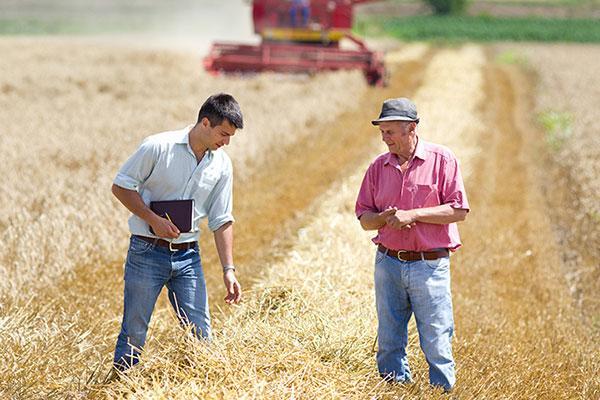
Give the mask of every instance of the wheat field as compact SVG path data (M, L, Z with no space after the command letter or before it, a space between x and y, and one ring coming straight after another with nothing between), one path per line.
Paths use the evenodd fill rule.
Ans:
M535 102L532 106L537 118L547 127L545 141L551 145L552 151L549 155L552 177L544 186L544 193L556 211L553 215L555 227L563 253L569 289L591 324L600 327L600 232L597 225L600 221L600 165L597 161L600 157L600 128L596 116L596 106L600 100L600 82L596 74L589 73L589 67L594 68L600 56L599 46L567 46L558 44L553 46L499 46L497 53L512 52L525 61L524 68L534 71L539 82L535 91ZM557 191L556 187L567 187L564 192ZM557 54L569 54L569 57L556 57ZM573 58L579 62L573 63Z
M534 55L574 51L573 46L518 49L531 61L525 66L502 63L497 56L507 49L470 45L436 49L423 44L401 45L387 56L393 73L388 89L367 88L359 72L326 73L308 77L291 77L269 74L246 77L212 77L201 72L199 59L186 54L154 49L117 47L66 38L4 38L0 40L0 137L3 183L0 196L0 398L50 398L248 398L437 398L441 395L427 386L427 366L419 349L414 324L410 326L409 355L417 383L408 387L389 386L378 379L374 357L376 322L372 283L374 248L353 215L353 204L361 177L370 159L383 150L376 130L368 124L385 98L404 95L414 98L424 122L419 127L424 138L451 146L460 159L473 209L461 228L465 246L453 258L453 285L456 331L454 346L459 380L451 398L590 399L600 398L600 351L597 286L570 279L577 267L597 278L599 254L570 247L585 262L565 261L564 237L576 243L583 234L572 228L566 236L558 227L570 224L546 195L553 150L544 144L544 131L530 110L542 110L565 90L591 93L559 106L575 114L577 141L566 141L560 152L576 151L578 141L591 140L584 157L570 158L578 172L598 169L592 153L599 129L585 118L595 104L593 68L578 70L579 80L562 79L562 87L552 87L553 74L564 74L562 64ZM107 381L121 314L123 261L127 244L126 211L110 196L110 184L119 166L145 135L193 123L200 102L217 90L233 93L243 107L247 128L237 133L227 151L235 162L236 259L246 298L240 306L224 309L218 265L206 231L201 237L216 338L210 345L195 342L182 330L164 298L160 300L152 320L144 361L126 375ZM593 181L598 175L575 173L585 191L577 210L585 215L596 206Z

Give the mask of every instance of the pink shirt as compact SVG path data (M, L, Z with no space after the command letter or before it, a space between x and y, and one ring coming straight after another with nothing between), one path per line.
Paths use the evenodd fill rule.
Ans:
M377 157L369 167L364 177L356 203L355 211L358 218L367 211L380 212L390 207L406 210L448 204L454 208L469 210L467 198L457 159L448 148L419 139L414 155L406 171L402 174L397 156L388 152ZM389 249L398 250L424 251L439 248L448 248L455 251L461 244L456 223L446 224L431 224L418 222L413 228L398 230L386 225L378 230L377 236L373 238L374 243L381 244Z

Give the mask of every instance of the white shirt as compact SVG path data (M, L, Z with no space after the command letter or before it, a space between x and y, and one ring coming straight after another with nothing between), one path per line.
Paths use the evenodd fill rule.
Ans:
M232 213L232 196L233 172L231 160L223 150L207 151L199 164L189 144L189 133L193 125L180 130L164 132L150 136L144 140L137 150L123 165L114 180L114 184L126 189L138 191L145 204L149 205L151 201L194 199L194 212L191 232L183 233L172 243L179 243L196 241L199 230L199 221L207 216L209 228L214 231L226 223L234 220ZM147 223L136 215L132 215L129 220L129 229L132 234L157 238L150 231Z

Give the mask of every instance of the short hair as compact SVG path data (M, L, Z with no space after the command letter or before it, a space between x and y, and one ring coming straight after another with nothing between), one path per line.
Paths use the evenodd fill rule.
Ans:
M198 123L205 117L209 120L212 127L219 125L226 119L238 129L243 129L243 116L239 105L235 99L231 95L223 93L219 93L209 97L200 108L198 115Z

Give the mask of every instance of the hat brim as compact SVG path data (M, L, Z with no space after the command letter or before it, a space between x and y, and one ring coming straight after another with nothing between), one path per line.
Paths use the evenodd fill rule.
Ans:
M400 116L387 116L389 117L378 118L380 119L373 120L370 122L374 125L378 125L382 122L393 121L406 121L415 122L419 120L408 117Z

